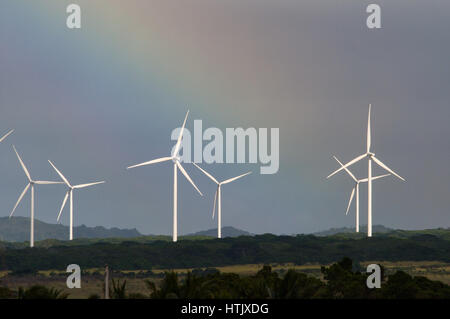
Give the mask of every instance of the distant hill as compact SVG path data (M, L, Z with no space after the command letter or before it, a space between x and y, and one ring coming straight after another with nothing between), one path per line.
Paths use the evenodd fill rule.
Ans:
M101 226L93 227L81 226L74 227L74 237L81 243L88 244L101 241L105 239L112 242L120 242L124 240L135 240L139 242L150 242L156 240L164 240L171 241L171 236L159 235L161 236L151 235L145 236L135 229L124 229L114 228L108 229ZM29 241L30 223L30 219L26 217L16 217L12 218L4 217L0 217L0 242L24 242ZM39 220L35 219L35 242L46 241L48 243L42 243L44 246L51 245L52 241L48 242L48 240L67 241L69 234L69 227L64 225L46 223ZM208 230L202 231L181 236L180 239L205 239L217 237L217 229L212 229ZM222 228L222 237L254 236L252 233L229 226Z
M374 225L373 228L373 235L379 238L382 237L396 238L405 239L415 237L420 237L424 238L428 236L432 236L440 238L446 240L450 240L450 228L425 229L421 230L409 230L393 229L386 227L382 225ZM353 227L334 228L324 231L318 232L311 235L319 237L326 237L340 239L362 239L367 237L367 226L360 226L360 232L356 233Z
M246 231L235 228L230 226L227 226L222 228L222 236L223 238L228 237L233 237L231 238L242 236L254 236L254 234L252 234ZM211 229L190 234L184 236L187 236L185 237L192 236L197 236L204 237L202 236L211 237L217 237L217 228L213 228L215 229Z
M340 228L332 228L327 230L314 233L313 234L313 235L318 236L331 236L339 234L355 233L355 227L342 227ZM389 228L382 225L374 225L372 229L373 233L388 233L394 231L394 229ZM360 225L360 233L365 234L367 233L367 227L366 225L362 225L361 227Z
M131 242L143 244L151 243L157 241L172 242L172 236L168 235L143 235L136 229L126 229L112 228L108 229L102 226L92 227L88 227L84 225L74 227L74 234L75 240L68 242L69 231L69 227L59 224L49 224L36 219L35 222L35 241L36 247L69 246L80 246L95 244L119 244L125 242ZM7 247L12 248L24 248L28 246L30 227L30 219L25 217L15 217L10 219L7 217L0 217L0 249ZM427 236L434 236L446 240L450 240L450 228L443 228L423 230L394 230L381 225L374 225L373 230L374 236L379 237L386 237L404 239L421 236L424 238ZM353 227L334 228L309 235L337 240L346 239L362 239L366 238L367 232L367 226L360 226L360 233L356 233ZM191 241L213 240L217 238L217 228L179 236L180 241L184 240ZM229 226L222 227L222 237L227 238L236 238L242 236L251 236L253 239L256 235L246 231ZM294 234L288 237L295 237Z
M4 217L0 217L0 241L19 242L29 241L30 225L30 219L25 217L16 217L12 218ZM108 229L101 226L93 227L81 226L74 227L74 236L77 238L111 238L113 237L128 238L143 236L135 229L124 229L114 228ZM68 240L69 232L69 227L59 224L49 224L35 219L35 240L38 241L49 239Z

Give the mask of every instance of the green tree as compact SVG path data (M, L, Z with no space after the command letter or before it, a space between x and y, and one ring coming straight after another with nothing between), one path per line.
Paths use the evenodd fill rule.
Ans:
M13 291L6 287L0 287L0 299L12 299L17 297L17 296Z
M281 281L278 289L277 296L278 298L287 299L301 299L320 298L326 296L325 285L319 279L312 277L306 275L306 274L295 272L297 271L290 269L285 275Z
M165 272L164 280L162 280L159 290L154 283L147 280L145 281L148 288L151 292L150 297L156 299L175 299L180 297L180 289L178 281L178 276L175 272L171 271L172 272Z
M357 299L370 298L370 296L374 295L374 292L369 289L366 284L367 277L365 273L363 274L359 272L353 272L353 261L345 256L340 262L333 264L329 267L321 267L321 271L323 274L327 284L326 287L326 296L330 298L337 299L345 298L348 299Z
M25 289L21 287L19 289L18 295L18 299L66 299L70 295L66 293L65 292L64 294L62 290L60 290L53 288L48 288L44 286L40 285L34 285L27 289Z
M394 299L410 299L415 298L418 291L418 287L416 283L411 276L403 271L398 271L394 274L389 276L386 284L382 285L381 295L383 298Z
M119 281L121 280L114 281L116 280L112 279L112 291L110 294L113 300L114 299L125 299L127 298L126 289L126 280L125 280L122 282Z

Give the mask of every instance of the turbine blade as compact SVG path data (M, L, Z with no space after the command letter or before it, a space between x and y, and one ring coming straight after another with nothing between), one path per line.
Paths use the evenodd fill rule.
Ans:
M355 186L352 190L348 205L346 212L346 216L348 213L353 199L355 192L355 188L356 188Z
M14 132L14 129L11 130L1 138L0 139L0 143L4 140L11 134Z
M252 173L253 172L248 172L246 173L233 178L231 178L220 183L223 185L223 184L227 184L232 182L243 177L248 175Z
M356 178L350 170L346 167L343 169L345 169L347 173L351 176L354 181L357 182L357 179ZM333 156L334 158L341 166L342 167L344 166L339 160L336 156Z
M331 177L343 169L350 166L359 161L367 156L368 155L365 154L361 155L352 160L334 172L327 176L327 179Z
M178 154L181 144L181 142L185 126L188 117L189 111L190 110L188 110L185 117L178 139L174 149L173 155L175 158Z
M208 177L212 180L217 184L219 184L219 183L214 177L199 166L195 163L191 163L195 166L201 171Z
M85 188L87 187L96 185L105 183L105 181L101 181L99 182L95 182L86 184L82 184L74 186L72 187L75 189L80 189Z
M13 144L13 148L23 169L26 175L30 182L32 180L29 172L22 160L16 149L14 145Z
M371 104L369 104L368 122L367 131L367 153L371 152L370 151L371 145Z
M380 179L384 177L390 176L392 174L383 174L385 175L380 175L372 178L372 180L375 180Z
M71 191L70 189L69 191L67 191L65 196L61 207L59 213L57 217L57 222L59 222L60 218L66 203L69 195Z
M404 181L406 180L392 170L386 165L383 163L378 159L374 156L372 156L372 159L380 166L386 170L400 179Z
M13 215L16 209L19 204L30 187L31 184L29 182L27 185L19 197L19 198L16 203L9 217L11 218Z
M69 182L65 177L56 167L49 159L48 161L54 169L64 182L66 184L70 187L71 187L70 183Z
M162 157L164 158L160 158L146 162L131 166L127 167L127 169L130 169L143 166L149 165L161 162L168 161L173 159L173 157Z
M372 177L372 180L374 180L382 178L388 176L392 175L390 174L383 174L385 175L375 176L377 177ZM365 178L359 181L360 182L368 182L368 178Z
M215 216L216 204L217 200L218 192L220 186L219 185L215 193L214 201L213 210L212 218L213 220Z
M201 192L189 176L185 170L177 160L176 163L176 164L179 169L186 178L193 186L198 192L202 197L204 195Z
M35 184L42 185L47 185L60 184L64 184L64 182L48 181L35 181Z

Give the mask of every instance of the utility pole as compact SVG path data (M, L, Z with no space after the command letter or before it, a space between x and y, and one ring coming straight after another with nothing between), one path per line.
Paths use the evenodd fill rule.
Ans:
M109 268L107 264L105 267L105 295L104 293L105 299L110 299L109 294Z

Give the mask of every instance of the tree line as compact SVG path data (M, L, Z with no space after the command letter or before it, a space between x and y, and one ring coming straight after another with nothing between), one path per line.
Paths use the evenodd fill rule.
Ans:
M77 264L83 269L103 267L106 263L116 270L166 269L183 268L216 267L229 265L250 264L291 263L299 265L309 263L329 264L347 256L356 261L380 260L393 261L437 261L450 262L450 240L432 235L420 235L407 238L383 237L362 238L358 239L335 237L318 237L311 235L279 236L265 235L208 240L182 240L176 243L157 241L150 243L129 242L113 243L99 243L75 246L53 246L46 248L0 248L0 270L8 270L20 273L42 270L64 270L70 264Z

